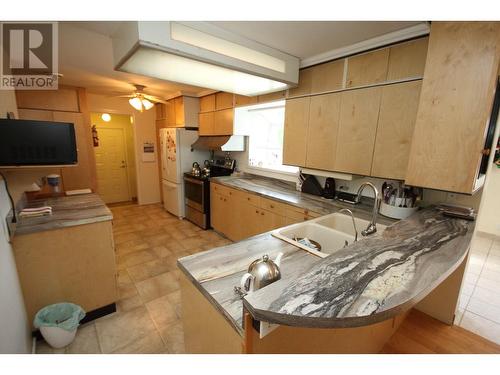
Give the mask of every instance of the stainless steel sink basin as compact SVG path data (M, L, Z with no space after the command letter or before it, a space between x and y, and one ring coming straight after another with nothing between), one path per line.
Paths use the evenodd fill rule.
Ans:
M291 225L272 232L273 236L278 238L320 257L325 257L333 253L354 242L354 231L351 216L341 213L334 213L316 219L301 223ZM355 218L356 226L359 232L369 224L369 221L357 218ZM377 223L377 229L380 233L387 227ZM360 234L358 240L364 239ZM316 249L319 244L320 250ZM311 241L308 244L307 240Z

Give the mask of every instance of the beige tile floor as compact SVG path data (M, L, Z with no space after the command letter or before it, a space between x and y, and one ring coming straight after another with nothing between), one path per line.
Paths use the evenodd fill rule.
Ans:
M456 322L460 326L466 329L484 337L500 345L500 237L495 238L482 234L476 234L472 242L471 253L459 301L459 311Z
M56 350L51 348L43 341L37 342L37 353L43 354L112 353L184 353L183 331L181 321L180 294L178 281L179 271L176 266L176 260L181 257L229 243L230 242L212 231L204 231L187 221L181 220L165 212L160 204L142 206L128 204L111 207L114 216L113 225L118 273L119 300L117 302L117 312L81 326L73 343L64 349Z

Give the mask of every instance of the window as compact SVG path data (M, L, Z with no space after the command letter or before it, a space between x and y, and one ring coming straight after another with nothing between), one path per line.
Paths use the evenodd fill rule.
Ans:
M272 171L290 173L296 173L299 169L296 167L282 165L282 159L285 105L285 101L281 101L237 109L236 117L237 126L243 127L245 132L249 136L248 159L248 167L260 168Z

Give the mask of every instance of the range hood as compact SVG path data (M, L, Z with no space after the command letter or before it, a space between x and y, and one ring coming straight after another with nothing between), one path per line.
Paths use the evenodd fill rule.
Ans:
M232 136L201 136L190 146L194 149L202 150L221 151L229 152L232 151L244 151L244 136L238 135L234 135Z
M207 22L132 21L134 22L123 22L112 38L115 70L221 91L251 96L284 90L298 85L299 58L298 58L230 32Z

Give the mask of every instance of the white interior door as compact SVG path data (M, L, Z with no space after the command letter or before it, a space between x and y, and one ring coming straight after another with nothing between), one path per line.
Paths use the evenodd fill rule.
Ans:
M105 203L110 203L128 201L131 199L129 189L126 160L125 135L123 129L115 128L99 128L99 146L94 148L95 153L98 188L101 196Z

